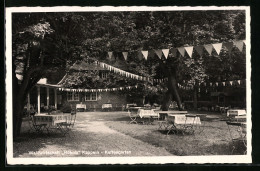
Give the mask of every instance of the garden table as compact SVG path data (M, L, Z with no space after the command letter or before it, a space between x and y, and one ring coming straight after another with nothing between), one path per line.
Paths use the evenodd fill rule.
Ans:
M159 113L157 113L153 110L155 109L138 109L137 113L140 117L141 118L149 119L148 120L147 124L152 124L152 123L155 117L156 118L158 119L159 117Z
M111 110L112 108L112 104L108 103L104 104L102 104L102 110Z
M159 114L158 124L159 126L158 128L159 130L164 127L166 129L167 129L169 125L167 120L168 114L187 114L187 111L183 111L171 110L166 111L158 110L154 110L155 112Z
M38 125L44 125L44 127L42 128L46 129L48 134L50 133L49 130L49 128L54 128L60 130L62 133L63 131L62 127L61 129L61 124L64 123L66 123L71 120L71 113L65 114L61 113L63 114L38 114L34 116L33 115L34 127ZM39 132L41 131L36 131Z
M86 104L76 104L76 110L79 109L84 109L86 112Z
M235 116L246 115L246 110L242 109L232 109L227 111L227 115L228 117L231 116Z
M178 132L179 130L183 130L183 134L185 132L191 133L194 133L196 127L194 126L199 125L201 125L200 117L199 117L196 115L186 114L188 115L180 114L168 114L167 121L168 123L172 125L168 131L167 136L171 131L176 130Z
M51 115L45 114L38 114L34 116L34 121L38 124L46 124L50 126L57 126L58 123L60 123L66 122L70 119L71 115L70 113L66 114L49 114Z

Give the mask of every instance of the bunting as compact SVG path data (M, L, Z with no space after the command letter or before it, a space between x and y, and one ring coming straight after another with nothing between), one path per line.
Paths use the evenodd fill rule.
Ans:
M196 46L194 47L196 51L197 51L200 56L202 56L203 52L203 46L199 45L201 46Z
M153 53L157 53L156 54L161 60L163 54L167 60L170 52L171 56L172 57L176 57L178 50L182 57L186 56L185 55L185 50L191 59L192 57L192 56L194 48L201 57L203 54L203 47L211 57L212 53L213 47L218 55L219 55L221 51L222 47L224 47L227 49L228 53L231 53L233 46L237 47L238 48L240 52L242 52L244 44L245 42L246 44L246 40L238 40L236 41L230 42L218 43L202 45L185 47L172 48L168 49L160 49L145 51L138 51L140 55L137 56L141 59L143 55L146 61L148 57L148 53L150 54L151 52L151 58L153 55ZM127 60L128 52L122 52L123 55L125 60ZM111 52L108 52L109 59L111 59L113 55L113 52L109 51Z
M146 61L148 56L148 51L141 51L145 59Z
M109 91L113 91L124 90L128 90L136 88L138 88L138 86L136 85L134 86L120 87L116 88L112 88L96 89L79 89L63 88L59 88L60 91L75 92L102 92L107 91L105 92Z
M127 58L128 52L122 52L123 55L125 60L127 60Z
M192 58L193 48L193 46L189 47L184 47L186 51L190 57L191 58Z
M233 47L233 42L225 42L227 43L223 43L223 46L227 48L229 54L230 54Z
M110 60L112 58L113 52L108 52L109 58Z
M176 48L172 48L171 50L170 48L170 51L173 57L176 57L177 51L177 49Z
M112 66L102 62L99 62L99 64L102 68L107 69L112 72L117 73L120 75L127 77L129 77L133 79L144 81L148 80L149 82L149 79L146 77L141 76L139 75L133 74L128 72ZM166 81L169 79L161 79L160 80ZM150 80L153 81L156 79L154 79Z
M242 52L244 44L245 43L241 40L239 41L234 41L234 45L238 48L240 52Z
M209 45L204 45L204 46L206 50L209 54L211 56L212 51L213 47L211 44L207 44Z
M222 43L218 43L216 44L212 44L212 45L219 56L222 46Z
M170 49L162 49L162 51L166 59L168 58L169 50Z
M244 81L242 80L231 80L233 81L228 81L224 82L226 81L220 82L209 82L208 84L205 82L203 82L199 83L199 86L203 86L206 87L207 85L211 87L214 86L220 86L222 84L224 86L228 85L232 86L237 85L241 85L241 81ZM194 86L190 83L185 83L185 81L182 82L186 85L182 85L178 83L179 86L186 87L190 87Z
M185 53L185 51L184 47L179 47L178 50L180 54L184 57Z
M162 55L162 50L158 49L159 50L154 50L158 57L161 59Z

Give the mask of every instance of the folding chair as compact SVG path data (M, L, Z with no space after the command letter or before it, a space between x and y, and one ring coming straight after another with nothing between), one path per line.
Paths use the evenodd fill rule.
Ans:
M158 119L158 126L159 124L158 130L164 129L163 128L163 126L165 130L167 130L169 126L169 124L167 120L168 114L166 113L161 114L163 113L160 114L159 112L160 117Z
M246 154L247 150L245 149L247 149L246 132L246 122L237 122L227 121L226 124L227 122L229 132L232 142L233 145L231 153L232 155L233 153L236 148L236 143L238 142L242 143L245 148L244 154Z
M140 116L137 114L137 110L139 109L128 109L128 114L131 120L129 123L132 124L133 123L137 124L137 118Z
M66 122L62 122L57 124L58 128L63 135L65 136L66 134L70 134L69 133L74 126L76 118L76 110L74 111L72 111L70 116L69 119L68 118Z
M33 130L37 133L43 134L44 132L45 129L49 135L49 133L48 124L46 123L37 123L37 122L34 116L32 115L30 115L29 118L29 126L30 128L29 133L32 129Z
M182 127L182 132L184 136L184 133L193 134L194 134L196 127L195 122L197 115L187 114L189 115L185 115L186 119L185 117L185 122Z

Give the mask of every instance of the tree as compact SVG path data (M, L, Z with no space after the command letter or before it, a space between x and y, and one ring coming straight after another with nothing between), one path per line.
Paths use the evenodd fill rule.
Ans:
M12 40L13 48L13 121L14 138L19 137L22 120L23 109L26 102L26 98L28 94L40 79L44 77L50 73L55 72L59 69L64 67L68 63L77 59L77 55L74 54L81 42L80 41L82 34L75 35L75 25L80 24L80 20L77 15L71 13L66 15L56 14L39 13L29 14L24 13L22 14L13 14ZM19 74L23 77L20 83L15 74ZM71 39L77 36L78 36L78 39Z
M19 135L21 123L22 109L25 103L25 99L28 93L41 78L62 68L68 68L78 60L95 60L102 61L130 72L147 77L150 81L142 82L138 82L138 84L156 88L151 78L168 78L166 98L165 96L163 108L168 109L170 99L176 100L180 110L182 109L181 98L178 92L178 87L177 83L185 82L195 84L195 89L194 98L196 95L196 88L198 84L206 79L214 80L219 75L220 79L225 79L233 77L241 77L243 71L239 71L240 65L244 65L243 61L239 61L243 55L230 54L223 51L220 56L213 54L210 58L205 51L202 58L199 54L194 53L191 60L186 54L183 58L179 53L170 52L167 59L162 54L162 59L159 59L153 50L158 49L188 46L193 46L219 42L227 42L233 40L245 38L245 11L155 11L135 12L98 12L76 13L33 13L13 14L13 35L12 39L13 43L13 82L14 92L17 96L14 100L13 104L14 108L14 136ZM94 86L101 87L117 85L118 82L123 85L135 85L136 81L126 80L112 75L116 80L105 84L97 79L93 80L89 86ZM70 86L78 87L89 81L87 76L80 76L80 78L75 80ZM20 72L23 77L21 84L19 85L14 73ZM142 50L149 50L148 60L145 60L140 52ZM128 60L124 62L122 54L124 51L128 52ZM107 55L109 51L113 51L113 58L109 59ZM216 67L217 63L220 65L217 68L222 72L216 72L211 68ZM147 95L152 91L147 90ZM240 64L237 66L233 63Z

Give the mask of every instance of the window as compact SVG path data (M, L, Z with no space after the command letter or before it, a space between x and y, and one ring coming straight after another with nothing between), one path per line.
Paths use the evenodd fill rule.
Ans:
M100 75L101 78L104 79L108 77L108 73L106 72L101 72Z
M97 92L92 92L94 93L85 93L85 101L97 101Z
M68 92L67 95L67 100L70 101L79 101L79 93L77 92Z

